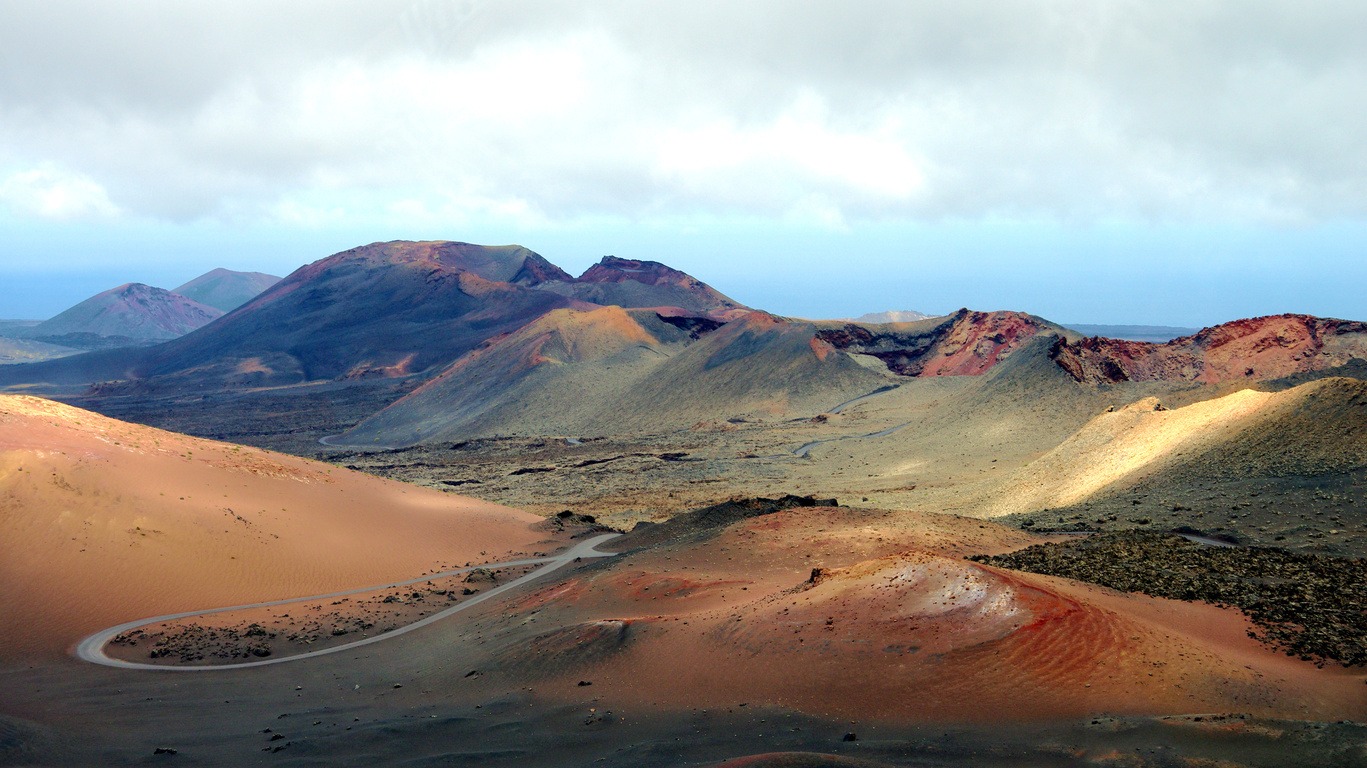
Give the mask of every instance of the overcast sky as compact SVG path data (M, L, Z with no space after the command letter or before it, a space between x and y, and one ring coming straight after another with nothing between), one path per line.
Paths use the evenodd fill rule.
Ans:
M1356 2L911 2L573 2L106 2L0 2L0 317L46 317L99 290L133 280L171 287L215 266L283 273L339 250L375 240L436 238L525 245L576 273L605 254L666 261L748 304L787 314L830 317L882 310L1022 309L1060 321L1201 324L1289 310L1367 320L1367 45L1367 4Z

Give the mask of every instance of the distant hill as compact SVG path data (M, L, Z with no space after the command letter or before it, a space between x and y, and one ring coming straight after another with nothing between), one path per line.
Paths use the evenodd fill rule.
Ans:
M1065 327L1084 336L1090 336L1156 343L1163 343L1181 337L1195 334L1199 329L1194 328L1152 325L1118 325L1096 324L1066 324Z
M71 346L94 347L106 346L99 337L136 344L175 338L203 326L222 315L222 311L169 291L138 283L128 283L100 293L29 329L25 334L28 338Z
M234 271L222 268L216 268L174 289L173 292L226 313L240 306L281 280L280 277L258 272L246 272Z
M854 322L876 324L913 322L932 318L936 316L912 310L891 310L883 312L865 314L853 319Z

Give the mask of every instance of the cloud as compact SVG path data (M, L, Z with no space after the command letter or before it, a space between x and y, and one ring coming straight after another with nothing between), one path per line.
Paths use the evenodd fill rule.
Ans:
M495 216L541 224L604 216L641 220L688 215L812 216L836 228L857 221L1000 217L1055 220L1210 219L1275 223L1360 218L1367 212L1367 148L1356 135L1361 121L1355 93L1367 76L1367 54L1354 33L1367 25L1367 6L1215 2L1179 6L1131 1L907 3L562 2L506 2L195 3L158 2L21 4L10 8L0 38L0 167L72 169L45 210L113 214L112 196L128 214L174 219L253 217L316 226L345 217Z
M0 202L15 211L28 213L44 219L65 220L112 216L119 211L110 200L104 188L89 177L46 167L13 172L0 181Z

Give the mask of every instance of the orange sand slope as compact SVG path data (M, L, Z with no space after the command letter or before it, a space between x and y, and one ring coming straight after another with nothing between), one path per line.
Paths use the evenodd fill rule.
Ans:
M143 616L320 593L417 576L443 565L496 561L530 550L545 537L531 527L540 518L492 503L411 487L315 462L120 422L86 411L32 397L0 396L0 627L0 657L60 654L87 632Z
M1248 622L1234 610L1119 593L1071 581L987 567L961 559L966 553L1010 550L1029 542L1028 535L992 523L945 516L806 508L738 522L712 540L673 544L616 558L610 568L532 593L511 607L549 625L566 626L529 639L510 636L505 662L557 678L589 680L606 695L695 707L775 704L831 717L937 720L1038 720L1103 713L1154 714L1221 711L1316 719L1362 718L1367 712L1362 671L1324 668L1290 658L1247 637Z

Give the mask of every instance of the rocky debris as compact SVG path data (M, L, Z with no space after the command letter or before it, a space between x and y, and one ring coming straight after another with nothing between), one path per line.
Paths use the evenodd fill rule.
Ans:
M496 584L498 580L496 571L483 568L476 568L468 573L463 580L466 583L475 583Z
M798 507L838 507L838 500L788 494L776 499L760 497L735 499L718 504L678 514L663 523L639 524L623 537L614 542L614 546L624 546L628 548L649 547L690 535L711 535L738 521Z
M669 316L657 313L657 317L662 321L689 333L690 339L697 340L704 334L714 331L723 326L725 322L705 317L677 316Z
M581 513L576 513L571 510L563 510L549 517L544 523L538 524L542 529L557 533L569 530L575 538L594 533L605 532L620 532L619 530L599 523L595 516Z
M1297 553L1275 548L1253 547L1216 547L1197 543L1172 534L1126 532L1102 533L1070 541L1038 545L1003 555L969 557L974 561L995 566L1086 581L1122 591L1190 601L1197 600L1242 609L1262 634L1249 634L1288 653L1319 664L1334 660L1348 667L1367 664L1367 560Z

